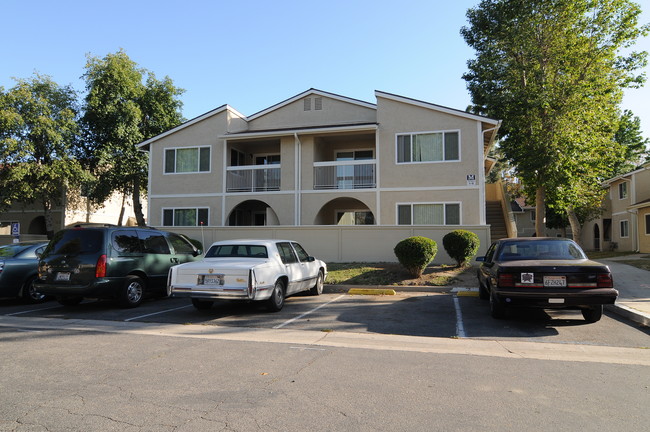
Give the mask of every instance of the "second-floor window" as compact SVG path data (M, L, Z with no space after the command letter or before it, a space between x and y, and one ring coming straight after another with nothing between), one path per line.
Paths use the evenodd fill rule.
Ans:
M185 148L181 148L165 149L165 173L183 173L206 172L210 171L210 147L189 147Z
M627 188L627 182L623 182L618 185L619 193L619 199L623 199L627 198L628 193Z
M427 203L425 204L399 204L397 207L398 225L460 225L460 203Z
M423 133L397 134L397 163L403 163L429 162L452 161L460 161L460 143L458 131L450 131L448 132L431 132Z

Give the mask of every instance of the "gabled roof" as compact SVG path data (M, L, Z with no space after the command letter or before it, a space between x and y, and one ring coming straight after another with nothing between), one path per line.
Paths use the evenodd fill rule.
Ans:
M487 123L496 126L500 124L500 121L483 116L470 113L464 111L443 106L419 100L393 94L376 90L375 93L376 97L380 97L425 108L441 112Z
M630 177L634 174L641 172L647 169L650 169L650 162L646 162L640 166L636 169L627 173L622 174L612 178L605 180L603 183L604 186L609 186L614 182L619 180L623 180L630 181L629 177Z
M313 95L325 97L353 104L372 109L376 109L376 105L371 103L327 92L313 88L308 90L283 101L256 113L248 117L247 120L250 121L263 116L271 112L281 108L300 99Z
M206 113L189 120L167 131L155 136L136 145L136 147L142 150L148 150L148 146L152 143L158 140L206 119L207 119L225 111L229 111L235 115L245 120L246 117L230 106L226 104L224 104Z

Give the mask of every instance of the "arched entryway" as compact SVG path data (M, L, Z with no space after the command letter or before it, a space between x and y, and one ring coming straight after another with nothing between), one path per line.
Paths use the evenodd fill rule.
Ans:
M257 200L249 200L241 203L234 208L229 215L227 221L227 226L256 226L279 225L279 220L274 210L265 202Z
M372 225L376 224L375 216L366 204L359 200L354 198L337 198L326 203L317 214L313 225Z
M46 225L44 216L38 216L31 221L28 228L27 234L46 235Z

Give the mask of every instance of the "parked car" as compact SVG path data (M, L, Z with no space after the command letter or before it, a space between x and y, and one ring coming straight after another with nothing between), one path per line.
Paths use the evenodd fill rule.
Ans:
M32 242L21 242L0 246L0 297L19 297L29 303L38 303L45 300L46 296L35 290L34 283L38 275L38 259L37 254L42 252L48 243L47 241L34 241Z
M309 255L301 245L289 240L231 240L213 243L206 253L204 260L172 267L169 272L168 289L173 296L191 298L193 305L198 309L210 309L216 299L255 301L265 301L270 311L278 311L283 308L285 297L303 291L309 291L314 295L321 295L327 274L326 263Z
M117 299L122 307L137 307L147 293L153 294L166 295L166 283L169 267L197 259L201 252L185 236L151 228L135 227L80 225L56 233L42 254L39 264L39 279L35 285L37 290L45 294L56 296L58 301L65 305L74 305L86 298Z
M543 308L568 308L581 310L585 320L589 322L597 322L602 316L604 304L614 304L619 292L613 288L613 278L607 266L588 259L578 244L571 240L562 238L509 238L498 240L492 244L484 257L476 258L482 262L478 271L479 294L482 299L489 299L491 313L494 318L504 318L509 307L528 306Z

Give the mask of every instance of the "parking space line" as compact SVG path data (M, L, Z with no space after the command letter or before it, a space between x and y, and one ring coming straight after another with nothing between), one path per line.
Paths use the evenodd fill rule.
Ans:
M454 295L453 299L456 313L456 320L457 318L456 329L457 337L461 338L465 338L466 336L463 323L462 314L459 301L457 295Z
M346 294L342 294L334 299L317 307L298 316L273 327L274 329L278 329L283 327L296 321L318 310L323 307L328 305L346 296Z
M45 308L33 309L30 310L17 312L8 314L3 314L6 316L12 316L24 314L33 312L37 312L47 310L59 308L63 307L60 305L56 306L50 307Z
M139 316L130 318L124 320L124 322L127 322L151 316L165 313L185 308L192 306L193 305L186 305L179 307L175 308L156 312Z

